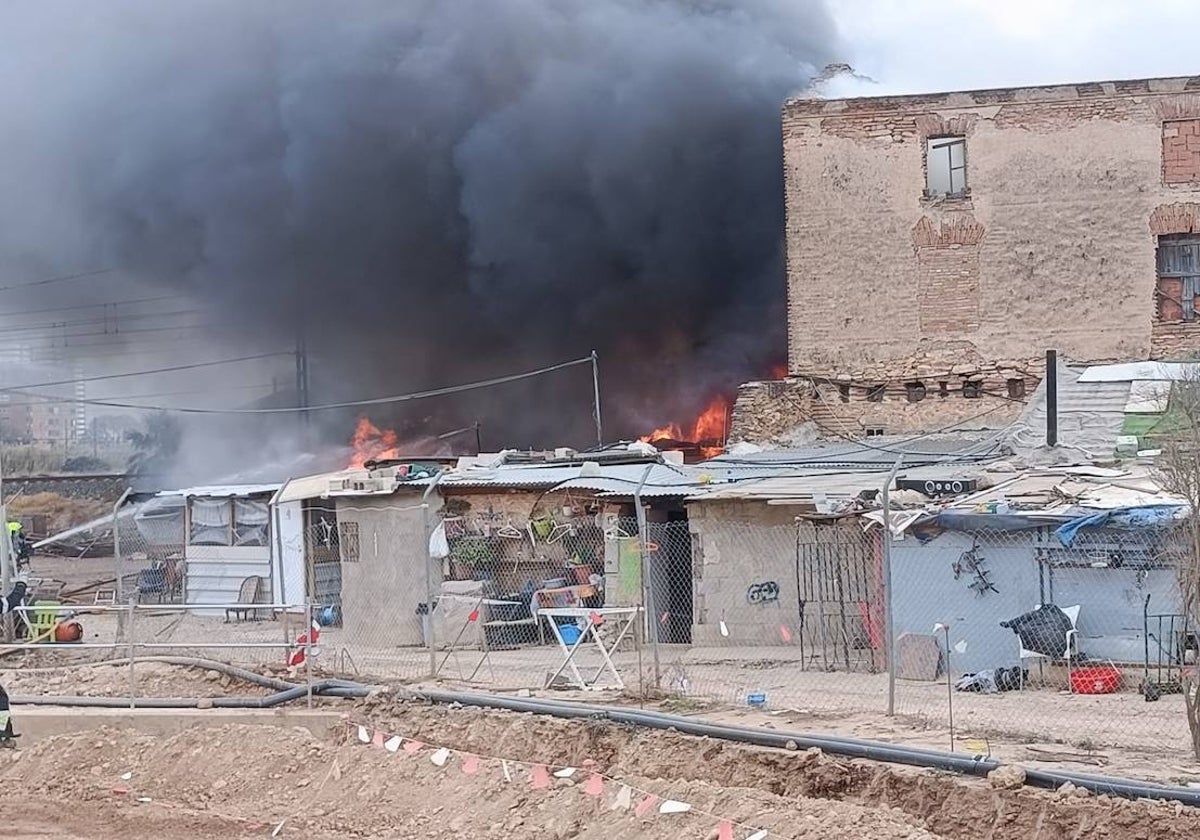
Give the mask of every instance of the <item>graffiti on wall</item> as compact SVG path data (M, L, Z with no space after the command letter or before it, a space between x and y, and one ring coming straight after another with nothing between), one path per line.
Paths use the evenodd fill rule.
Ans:
M778 602L780 593L780 587L776 581L766 581L752 584L746 590L747 599L750 604L762 604Z

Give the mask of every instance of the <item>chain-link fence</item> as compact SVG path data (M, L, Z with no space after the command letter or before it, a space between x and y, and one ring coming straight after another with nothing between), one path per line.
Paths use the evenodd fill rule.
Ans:
M468 497L359 496L258 509L228 501L177 523L167 508L146 507L121 519L113 557L34 557L31 573L43 614L21 649L0 654L0 670L126 656L131 638L137 655L197 655L284 672L312 621L318 625L316 648L307 662L317 674L386 681L444 680L489 689L610 689L640 698L668 696L687 706L763 707L803 718L809 727L945 747L952 721L958 744L1024 743L1052 754L1091 754L1107 748L1187 758L1191 744L1182 689L1196 667L1197 631L1185 613L1167 529L1067 528L1006 516L1011 529L963 530L917 523L895 537L860 516L797 518L794 508L746 502L705 502L672 512L551 493L533 505L483 493ZM68 607L83 630L77 644L46 644L39 638ZM130 631L128 613L111 609L123 596L139 603ZM84 586L75 563L91 564L92 582ZM150 696L156 687L149 680L136 689ZM575 698L614 697L580 691Z

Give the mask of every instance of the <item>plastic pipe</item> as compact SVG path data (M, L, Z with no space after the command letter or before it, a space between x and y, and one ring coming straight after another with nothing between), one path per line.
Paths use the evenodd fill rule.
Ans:
M912 748L855 738L783 732L700 722L686 717L607 706L587 706L562 702L442 691L421 691L413 694L433 702L505 709L518 712L530 712L566 718L596 718L654 729L672 729L687 734L767 747L784 747L790 742L803 749L815 747L831 754L954 771L969 775L984 776L1002 765L1000 761L917 748ZM1025 768L1027 783L1055 789L1067 782L1095 793L1123 797L1175 801L1200 808L1200 790L1087 774Z
M257 698L231 697L207 698L148 698L136 700L133 708L199 708L201 703L217 708L263 709L273 707L308 696L308 685L301 685L264 697ZM36 696L30 697L14 696L9 698L12 705L114 708L131 708L128 698L65 696ZM360 698L368 696L373 690L367 686L336 680L326 680L313 684L313 695L347 698Z

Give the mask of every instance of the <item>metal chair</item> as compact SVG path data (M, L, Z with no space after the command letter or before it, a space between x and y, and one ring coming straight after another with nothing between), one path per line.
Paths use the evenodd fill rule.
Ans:
M243 580L240 587L237 604L246 606L233 607L226 609L226 623L230 622L231 614L237 621L248 620L258 620L258 609L255 605L259 603L262 591L263 578L259 576L250 576Z

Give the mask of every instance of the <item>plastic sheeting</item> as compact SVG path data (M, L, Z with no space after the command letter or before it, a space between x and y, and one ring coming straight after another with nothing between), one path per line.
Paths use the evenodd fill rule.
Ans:
M1152 528L1164 526L1178 515L1184 506L1176 503L1112 509L1076 518L1060 526L1056 531L1056 536L1063 546L1070 547L1081 529L1088 527L1129 528Z

